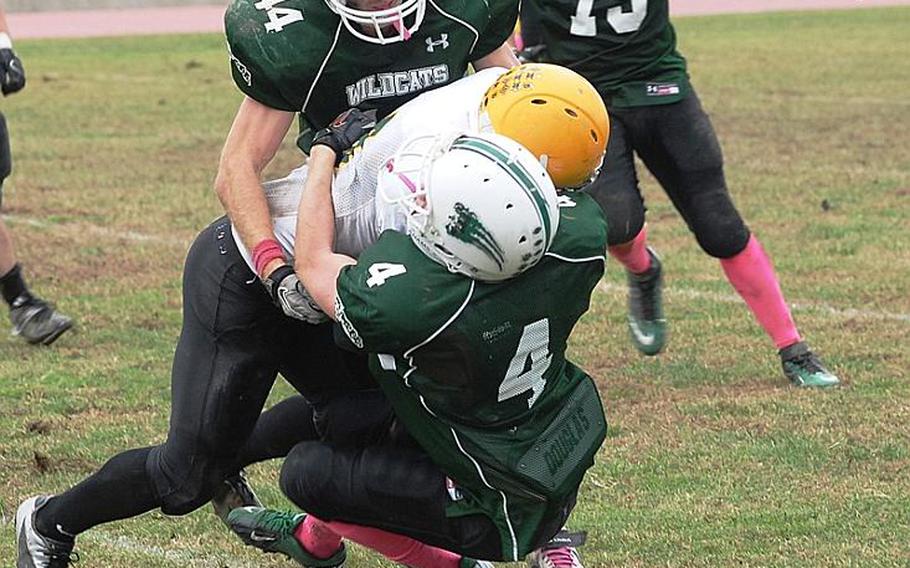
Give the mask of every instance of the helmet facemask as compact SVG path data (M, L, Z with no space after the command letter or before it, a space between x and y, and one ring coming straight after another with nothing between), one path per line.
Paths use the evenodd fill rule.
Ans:
M418 30L425 16L426 0L402 0L399 4L377 10L366 10L350 6L351 0L325 0L331 10L338 14L348 31L357 38L370 43L382 45L406 41Z

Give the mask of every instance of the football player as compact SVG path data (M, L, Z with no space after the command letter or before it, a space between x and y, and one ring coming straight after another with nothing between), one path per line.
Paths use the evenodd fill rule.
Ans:
M676 50L676 35L669 18L668 0L610 0L595 3L590 0L532 0L526 9L537 9L546 50L526 48L526 53L572 68L590 80L603 96L614 124L603 170L588 191L600 202L609 220L609 252L627 268L629 287L629 326L634 344L645 354L654 355L664 347L667 328L661 304L661 262L646 243L645 206L639 188L633 153L638 155L666 191L704 251L719 260L724 273L778 349L785 374L794 385L804 387L827 387L839 384L839 379L825 368L798 333L769 258L755 235L750 232L731 200L724 177L722 152L712 125L688 77L685 58Z
M317 306L337 320L351 349L372 353L370 367L393 406L398 425L382 443L365 446L312 441L297 444L284 463L281 482L284 493L311 516L252 507L235 509L228 515L233 528L254 546L291 555L305 566L340 566L344 537L376 549L397 562L420 568L454 568L480 565L464 556L512 562L551 541L574 507L578 487L603 440L607 426L597 391L590 377L564 358L567 340L605 269L606 224L597 203L587 195L560 198L538 158L513 140L497 134L442 135L419 136L405 143L379 170L379 199L395 207L408 232L386 231L356 259L337 253L331 172L336 153L322 146L314 148L298 217L296 268Z
M50 345L73 326L72 320L54 309L50 304L31 293L24 280L21 267L17 261L10 232L0 216L0 294L9 307L14 334L33 344ZM25 71L19 58L13 49L4 10L0 6L0 90L4 96L19 92L25 85ZM7 124L4 116L0 112L0 207L2 207L2 185L11 172L11 154Z
M111 459L95 474L68 491L54 497L41 496L24 501L17 515L17 536L20 542L19 568L49 566L52 559L68 560L73 550L74 536L100 523L131 517L159 507L165 514L185 514L204 504L223 488L222 482L244 464L284 455L295 442L324 435L335 440L361 438L360 422L371 425L375 415L384 416L369 392L376 384L369 378L362 355L344 353L334 348L331 327L292 274L264 288L256 283L256 268L262 253L248 252L232 231L237 230L223 217L201 233L191 248L184 271L184 321L172 372L172 411L168 439L160 446L127 451ZM445 97L442 89L423 96L444 105L420 105L420 98L381 125L355 147L338 173L336 210L340 249L355 255L379 235L375 193L377 167L391 156L403 142L397 120L404 120L404 128L430 128L451 109L461 120L481 124L481 104L487 104L484 121L496 125L507 109L532 106L535 113L543 106L530 101L538 98L554 103L551 119L565 121L559 131L581 133L601 144L576 155L562 153L568 146L561 142L542 152L557 173L568 179L589 177L601 160L608 127L605 110L590 86L575 74L546 76L560 80L537 83L526 78L514 89L502 91L501 70L474 75L449 88L457 97ZM276 425L267 436L247 442L278 371L309 401L301 405L278 405L281 421L261 419L259 425ZM276 218L296 215L303 175L308 171L302 168L289 178L268 185ZM314 412L331 406L354 391L362 395L362 404L342 420L314 427ZM319 141L341 150L356 140L367 122L353 121L323 131ZM571 161L583 162L589 151L598 152L582 167L570 168ZM472 114L461 96L473 92ZM293 231L282 239L288 246L294 239ZM234 486L244 489L242 480L234 479ZM587 147L587 143L574 146L576 152ZM243 501L255 501L248 492Z
M518 63L507 41L517 19L519 0L233 0L225 12L225 26L234 82L245 95L224 146L215 187L241 242L264 260L256 274L264 280L287 277L290 264L269 242L274 237L259 177L281 143L296 115L301 128L298 144L306 153L311 145L313 129L321 129L344 110L353 107L376 110L380 119L418 94L461 79L471 63L476 70L494 66L509 67Z

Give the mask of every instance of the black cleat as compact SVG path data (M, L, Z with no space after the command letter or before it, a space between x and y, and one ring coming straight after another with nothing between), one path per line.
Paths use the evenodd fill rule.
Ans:
M74 325L72 319L56 311L54 307L39 298L21 296L13 301L10 311L10 318L13 324L13 334L21 336L31 344L37 344L50 345Z

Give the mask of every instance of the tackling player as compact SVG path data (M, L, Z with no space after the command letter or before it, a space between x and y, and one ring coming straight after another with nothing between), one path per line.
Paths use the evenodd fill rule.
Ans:
M186 514L210 500L226 478L246 463L259 460L268 448L253 446L251 458L245 446L278 371L317 407L328 406L341 395L374 387L359 355L342 353L335 349L325 314L313 307L302 289L286 283L265 289L257 284L253 270L256 254L241 254L242 243L233 237L231 224L223 217L201 233L191 248L184 271L184 320L173 366L171 426L167 441L158 447L130 450L112 458L96 473L60 496L31 498L21 505L16 519L20 554L18 568L47 567L51 559L68 560L73 551L74 536L100 523L131 517L159 507L166 514ZM480 106L485 103L492 126L512 112L525 116L521 108L543 109L540 120L562 120L561 132L583 132L593 144L541 146L558 176L586 178L600 162L607 133L606 112L590 85L577 75L544 65L554 73L536 73L539 83L526 76L515 88L493 95L492 87L512 84L522 69L501 76L504 70L492 70L466 78L463 84L449 87L455 98L441 90L424 95L387 121L359 144L339 173L336 211L340 232L351 241L339 240L339 247L353 255L378 236L375 192L377 167L398 149L404 131L440 123L428 117L456 116L451 120L481 122ZM306 404L300 412L285 414L276 435L266 438L273 443L294 436L273 455L285 455L294 442L324 434L314 430L312 409ZM276 212L282 207L281 195L293 206L286 215L296 215L301 177L293 177L268 185ZM531 100L554 102L554 113ZM323 142L332 144L330 131ZM574 154L561 153L568 147Z
M380 444L354 447L314 441L295 446L282 469L282 488L294 502L315 517L250 508L235 509L229 516L233 528L255 546L292 555L305 566L339 566L343 536L374 548L398 562L419 568L454 568L478 565L460 555L515 562L556 535L574 506L578 487L605 435L606 423L595 385L585 373L564 358L567 340L603 273L607 226L595 201L586 195L559 199L549 177L534 155L507 137L489 135L421 136L406 143L380 168L379 191L384 202L396 205L409 234L388 230L356 260L335 251L332 182L333 151L315 147L301 203L297 236L297 270L316 303L338 321L352 349L372 353L370 367L392 404L401 427Z
M666 327L661 304L661 263L646 243L645 209L638 184L633 153L637 154L663 187L704 251L719 260L724 273L778 349L785 375L798 387L826 387L839 384L838 378L827 370L802 339L791 316L769 258L755 235L749 231L731 200L724 176L721 148L712 125L689 80L685 60L676 49L676 34L670 22L668 0L596 1L587 0L532 0L527 9L537 8L545 46L543 59L571 67L592 82L603 96L614 124L603 170L588 191L600 202L610 222L609 252L627 268L629 285L629 324L634 344L645 354L655 355L665 344ZM541 55L539 46L526 52Z
M30 343L50 345L74 325L70 318L58 312L49 304L31 293L23 279L21 267L17 262L10 232L0 216L0 294L10 308L10 317L13 324L13 333L20 336ZM0 89L5 97L24 88L26 79L22 63L13 49L4 10L0 6ZM5 118L0 112L0 207L2 207L2 185L11 172L11 155L8 130Z

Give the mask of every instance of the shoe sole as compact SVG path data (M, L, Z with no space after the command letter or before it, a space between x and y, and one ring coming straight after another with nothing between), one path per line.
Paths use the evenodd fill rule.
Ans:
M31 555L28 546L27 529L35 509L34 503L37 501L38 497L32 497L21 504L17 510L16 517L16 531L18 547L18 556L16 564L16 568L35 568L35 564L31 561Z

